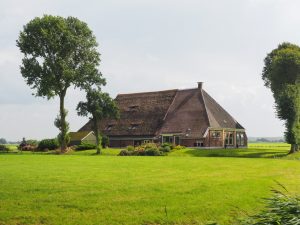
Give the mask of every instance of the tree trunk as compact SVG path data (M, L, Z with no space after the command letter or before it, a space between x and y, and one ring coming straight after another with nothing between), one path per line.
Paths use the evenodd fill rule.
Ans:
M61 137L60 143L61 151L62 153L66 152L67 146L67 142L66 137L67 133L66 120L66 112L64 106L64 100L66 93L66 91L63 91L60 96L60 112L61 128L60 127Z
M287 154L291 154L296 152L299 151L299 147L298 144L291 144L291 148L289 153Z
M99 134L98 121L95 117L93 120L94 120L94 131L96 138L96 154L101 154L101 139Z

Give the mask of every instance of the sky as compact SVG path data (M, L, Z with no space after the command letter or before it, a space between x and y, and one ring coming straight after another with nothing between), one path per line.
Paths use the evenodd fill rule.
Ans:
M0 0L0 137L16 142L24 137L31 139L53 138L59 133L53 122L58 113L59 103L57 98L50 100L33 96L34 91L27 85L20 72L22 55L16 45L16 40L24 25L34 18L48 14L66 17L73 16L87 23L97 39L101 56L100 70L108 82L104 90L114 97L119 93L129 93L173 89L195 88L198 81L204 82L203 88L238 121L245 127L249 136L261 137L282 136L284 131L283 122L276 118L273 99L271 91L264 86L261 76L265 56L280 43L288 41L299 45L300 31L300 1L295 0L141 0L41 0ZM70 131L78 131L89 119L77 116L76 105L86 96L80 91L72 88L67 91L66 107L69 112L67 119L70 124Z

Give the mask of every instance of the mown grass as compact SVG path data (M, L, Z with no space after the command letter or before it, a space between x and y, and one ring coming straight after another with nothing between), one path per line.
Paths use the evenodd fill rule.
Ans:
M182 156L211 157L231 157L254 158L274 158L285 157L288 153L291 145L284 143L252 143L254 144L249 144L248 148L242 149L244 148L232 149L195 149L187 148L182 150L170 152L170 156Z
M300 187L300 162L296 160L285 160L289 145L266 146L262 145L247 149L229 150L200 150L186 149L173 152L168 157L115 157L120 149L105 149L100 157L94 155L94 150L84 151L61 155L29 153L1 154L0 159L1 170L0 177L0 224L120 224L205 224L212 220L226 225L233 224L236 218L245 216L244 212L252 214L263 208L264 204L261 199L271 195L270 189L275 186L277 181L285 185L290 192L299 193ZM275 158L281 154L285 159ZM212 151L216 156L209 155Z

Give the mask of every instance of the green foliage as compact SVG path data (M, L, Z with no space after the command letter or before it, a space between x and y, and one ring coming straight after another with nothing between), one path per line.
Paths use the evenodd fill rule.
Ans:
M130 145L131 146L127 146L126 149L128 151L134 151L135 149L135 147Z
M84 155L85 151L74 152L78 156L68 155L53 155L49 153L23 153L0 156L1 174L0 190L1 196L0 201L1 209L0 224L84 224L108 224L112 225L123 224L129 225L144 224L183 224L205 224L209 221L215 221L222 225L233 225L232 219L241 217L247 214L251 215L261 211L265 205L260 199L269 195L270 186L274 185L274 179L284 183L291 193L299 193L300 177L300 161L292 160L243 158L177 157L172 156L162 157L137 157L89 156ZM102 151L107 153L115 149L106 149ZM95 153L95 150L88 150L89 154ZM17 203L22 204L17 207ZM264 152L263 148L259 151ZM175 151L170 154L179 152Z
M160 156L164 155L163 152L160 151L156 148L149 148L145 150L145 155L148 156Z
M86 116L91 115L91 120L93 124L93 130L95 134L96 138L97 154L100 154L101 142L101 138L99 130L99 122L104 119L107 118L119 118L119 111L117 106L114 100L110 97L108 93L104 93L99 90L95 89L87 88L86 91L87 91L86 98L86 102L79 102L78 106L77 107L77 112L79 116Z
M184 146L178 145L174 147L173 150L181 150L187 148Z
M78 151L87 150L96 149L96 145L95 144L87 143L83 142L83 143L77 146L76 146L75 150Z
M2 144L0 144L0 151L9 151L9 149L6 145Z
M161 146L159 149L160 151L165 152L170 152L171 151L171 147L167 145L165 146Z
M279 191L273 189L274 195L270 198L266 198L267 205L266 209L259 213L244 220L241 224L246 225L275 225L279 224L286 225L300 225L300 196L290 196Z
M2 138L0 138L0 144L7 144L7 143L6 139Z
M109 141L110 141L108 136L106 135L101 135L102 139L101 146L102 144L102 148L106 148L109 147Z
M61 132L58 134L57 139L60 146L65 145L65 144L68 145L70 141L69 130L69 123L65 120L61 119L62 117L62 115L65 119L68 113L67 110L63 109L61 113L61 115L57 115L56 120L55 118L54 124Z
M153 143L147 143L142 145L134 147L135 146L127 146L126 150L122 150L119 154L119 156L161 156L166 155L164 151L161 150L157 144Z
M17 41L17 45L24 56L21 67L21 74L31 88L36 90L35 96L45 97L49 99L59 95L60 102L60 114L55 123L60 131L59 138L62 152L66 149L68 138L68 132L66 120L66 112L64 108L64 100L68 88L72 85L76 88L83 89L95 85L99 87L105 84L105 81L97 68L100 61L100 55L97 50L98 45L95 37L92 32L85 23L73 17L64 18L59 16L46 15L41 18L37 17L26 24L21 32Z
M132 152L132 151L125 150L121 150L119 154L117 155L122 156L129 156L133 155Z
M56 139L44 139L40 141L38 145L38 148L37 149L41 151L52 150L54 150L58 148L59 146L58 140Z
M38 146L39 141L38 143L38 141L33 139L30 139L26 141L27 144L33 146Z
M184 146L177 145L177 146L171 143L163 143L160 148L160 151L167 152L169 152L175 150L181 150L185 148Z
M288 143L292 144L291 152L297 151L300 146L300 47L289 43L283 43L278 46L278 48L269 53L265 59L265 65L263 71L262 78L264 81L266 86L270 88L274 96L277 114L280 119L285 121L286 132L285 133L285 137Z

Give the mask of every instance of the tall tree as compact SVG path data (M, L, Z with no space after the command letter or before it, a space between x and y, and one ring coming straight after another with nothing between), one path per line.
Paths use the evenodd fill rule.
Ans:
M58 95L60 101L59 114L54 123L60 131L58 137L61 147L62 153L66 150L68 142L68 124L66 121L67 111L64 106L64 101L68 88L73 85L76 88L84 89L94 85L98 86L105 85L105 80L97 68L100 62L100 55L97 50L98 45L95 37L87 24L73 17L64 18L59 16L46 15L41 18L37 17L24 26L17 41L17 45L24 56L21 67L21 72L27 83L32 89L36 89L35 96L46 97L48 100Z
M0 138L0 144L7 144L7 143L6 139L2 138Z
M299 150L300 144L300 47L290 43L281 43L278 47L268 54L264 61L265 65L263 70L262 77L266 86L270 88L274 96L277 114L280 119L285 121L285 126L286 128L285 135L287 142L291 144L291 148L290 153L293 153Z
M101 154L101 136L99 131L99 127L101 120L108 118L115 118L115 119L119 118L119 111L114 100L107 94L95 89L91 89L87 91L86 98L86 102L79 102L78 106L77 107L78 115L82 116L86 116L91 115L92 128L96 137L97 154Z

